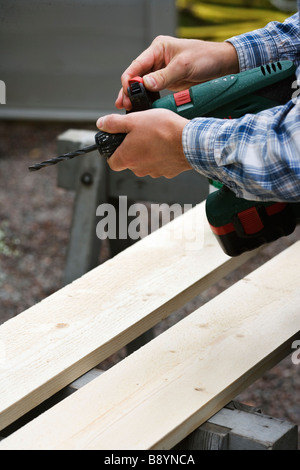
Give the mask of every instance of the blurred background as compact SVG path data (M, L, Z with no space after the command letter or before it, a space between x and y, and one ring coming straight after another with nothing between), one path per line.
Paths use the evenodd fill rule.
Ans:
M288 0L228 0L212 0L204 2L193 0L29 0L1 0L0 5L0 35L1 79L6 83L6 106L0 106L0 118L19 119L41 119L83 121L94 121L98 116L114 110L114 101L120 85L120 75L134 58L147 47L158 34L218 41L261 27L271 20L282 21L296 10L296 1Z
M0 0L0 78L6 85L5 104L0 104L0 324L61 288L72 221L75 193L57 185L57 166L37 173L29 173L27 167L31 164L57 155L57 136L70 128L96 131L95 122L100 115L116 111L114 104L120 85L120 75L133 59L159 34L218 41L261 27L274 20L281 22L296 11L296 0L213 0L204 2L193 0L25 0ZM246 391L241 398L248 403L262 408L264 413L300 424L299 402L300 380L299 368L287 358ZM265 249L249 263L197 298L178 313L176 318L184 316L229 286L241 276L254 269L297 239L299 235L299 229L293 235ZM110 257L109 248L104 244L99 255L99 263ZM119 358L114 357L103 366L108 367ZM163 327L169 327L168 320Z
M215 41L222 41L234 35L240 34L260 28L264 27L269 21L277 21L282 22L291 13L297 11L296 1L290 0L221 0L214 0L203 2L195 0L177 0L177 5L179 13L178 35L182 37L189 37Z

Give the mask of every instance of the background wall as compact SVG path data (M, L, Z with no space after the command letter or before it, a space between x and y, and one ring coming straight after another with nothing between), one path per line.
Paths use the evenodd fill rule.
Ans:
M6 84L6 105L0 107L0 117L9 118L43 118L81 120L94 120L101 114L113 111L115 98L120 86L120 75L128 65L151 41L158 34L175 34L176 24L175 0L8 0L1 0L0 5L0 54L1 60L0 77Z
M101 115L115 110L114 103L120 84L120 75L132 60L159 34L165 34L221 41L233 35L261 27L271 20L283 21L296 7L296 0L209 0L204 2L195 0L1 0L0 5L0 78L6 85L6 104L0 105L0 118L93 121Z

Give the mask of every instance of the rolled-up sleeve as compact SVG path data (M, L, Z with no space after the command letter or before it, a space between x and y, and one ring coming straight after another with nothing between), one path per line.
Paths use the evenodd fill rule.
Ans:
M292 60L296 65L300 65L300 49L299 14L297 13L287 19L284 23L274 22L268 23L265 28L255 30L248 33L230 38L227 41L233 44L237 52L241 71L268 63L280 60Z
M203 175L222 183L234 191L237 196L252 200L296 202L300 201L300 98L295 97L285 105L266 110L256 114L248 114L238 119L197 118L190 121L183 130L182 142L185 155L190 164ZM283 24L270 23L265 29L230 39L233 44L237 49L242 69L247 69L269 62L288 59L298 63L300 56L299 19L298 14L293 16ZM300 78L300 67L297 67L296 76Z
M203 175L220 182L234 191L237 196L252 200L293 202L300 201L300 104L295 104L291 101L286 105L273 108L254 115L247 115L239 119L225 120L210 118L197 118L192 120L185 126L182 139L186 158L193 167Z

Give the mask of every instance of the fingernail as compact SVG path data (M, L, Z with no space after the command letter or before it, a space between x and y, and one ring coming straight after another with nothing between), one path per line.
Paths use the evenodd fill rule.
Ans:
M150 88L156 88L157 86L156 80L151 75L147 75L143 77L144 84Z
M101 118L99 118L96 123L97 128L101 129L103 126L103 119Z

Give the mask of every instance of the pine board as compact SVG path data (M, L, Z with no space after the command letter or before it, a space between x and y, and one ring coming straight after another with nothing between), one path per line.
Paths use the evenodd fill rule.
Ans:
M300 273L299 269L300 241L289 248L140 349L20 430L1 442L0 449L169 449L215 413L291 350L292 341L299 336L300 324Z
M114 353L164 318L254 254L248 253L238 258L230 258L224 254L209 229L204 210L204 202L197 206L126 250L2 325L0 331L0 429L2 429Z

